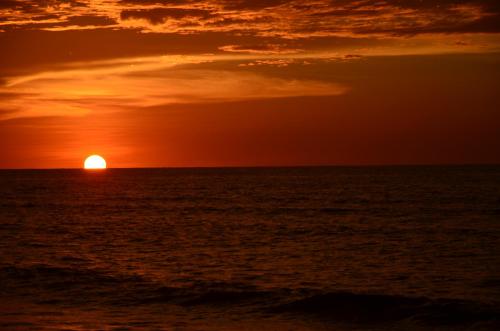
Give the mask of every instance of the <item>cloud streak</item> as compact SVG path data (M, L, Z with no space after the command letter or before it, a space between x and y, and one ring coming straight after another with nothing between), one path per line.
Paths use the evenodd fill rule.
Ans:
M0 116L3 120L18 117L63 116L80 116L95 113L118 112L131 107L139 108L171 104L219 102L304 96L322 96L343 94L348 90L346 86L336 83L301 78L285 79L267 74L241 70L216 70L197 66L204 63L209 63L218 58L207 56L180 57L172 56L163 56L77 64L65 69L11 78L0 91L4 111Z

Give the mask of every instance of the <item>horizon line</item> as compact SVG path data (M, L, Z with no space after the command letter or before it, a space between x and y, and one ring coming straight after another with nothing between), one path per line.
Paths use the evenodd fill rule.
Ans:
M373 164L336 164L314 165L240 165L218 166L166 166L136 167L108 167L104 169L85 169L82 167L70 167L48 168L0 168L0 171L12 171L47 170L79 170L90 171L121 170L144 169L236 169L269 168L321 168L348 167L352 168L375 167L435 167L446 166L453 167L482 166L500 166L500 163L381 163L379 164L375 163Z

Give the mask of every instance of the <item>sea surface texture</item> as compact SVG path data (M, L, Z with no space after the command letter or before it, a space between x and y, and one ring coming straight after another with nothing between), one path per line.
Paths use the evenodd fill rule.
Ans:
M407 167L236 168L230 169L111 169L103 171L65 170L0 170L0 330L392 330L500 330L500 167Z

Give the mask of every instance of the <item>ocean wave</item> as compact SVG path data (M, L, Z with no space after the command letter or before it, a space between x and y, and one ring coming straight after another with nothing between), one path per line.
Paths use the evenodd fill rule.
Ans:
M35 264L28 266L6 266L0 269L0 293L12 296L50 298L51 303L77 304L88 303L97 303L122 305L134 305L172 303L186 306L203 305L229 305L252 299L257 301L265 296L269 296L272 292L260 291L250 286L233 283L197 281L191 280L189 287L170 287L137 275L113 275L97 269L82 269L41 264Z
M470 324L481 322L500 323L500 311L493 305L474 302L450 299L431 299L423 297L417 297L377 294L364 294L348 292L335 292L315 295L276 306L272 310L279 313L300 313L314 315L324 318L336 320L362 322L391 322L405 320L412 320L429 324L441 325Z
M248 307L265 313L313 316L323 319L361 323L382 323L406 320L431 325L470 325L478 323L493 323L500 326L500 312L496 306L491 304L452 299L432 299L423 297L345 292L336 292L320 293L316 290L280 288L265 290L242 284L220 282L196 281L185 287L172 287L134 275L111 275L99 270L89 269L77 269L40 264L28 266L7 266L0 269L0 294L16 297L29 297L39 304L56 304L71 305L94 304L129 306L156 304L172 304L184 306Z
M0 269L0 294L16 297L32 297L36 303L45 303L77 305L85 303L111 302L115 299L131 293L140 293L140 287L148 288L144 279L138 276L121 276L111 275L98 270L55 266L44 264L35 264L27 266L6 266Z
M36 282L41 285L57 284L59 283L67 285L90 284L100 283L103 284L111 284L121 281L115 276L111 276L93 269L80 269L54 266L43 264L36 264L28 266L6 266L0 269L1 271L2 278L13 280L17 280L19 282ZM132 278L138 279L134 275Z

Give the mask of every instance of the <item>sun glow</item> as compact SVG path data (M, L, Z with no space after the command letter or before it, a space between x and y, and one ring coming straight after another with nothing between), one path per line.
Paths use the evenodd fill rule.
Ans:
M85 159L84 166L85 169L106 169L107 165L106 166L106 161L101 156L97 155L91 155Z

